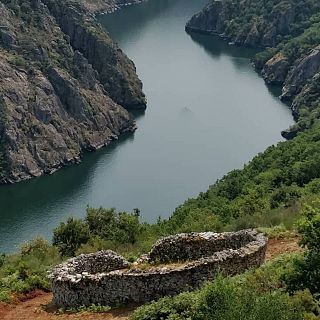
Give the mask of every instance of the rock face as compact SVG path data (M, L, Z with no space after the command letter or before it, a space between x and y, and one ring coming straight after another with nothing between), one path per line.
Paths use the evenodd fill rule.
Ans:
M43 0L58 23L64 33L69 36L70 42L73 48L80 51L97 72L98 78L111 98L116 102L128 109L144 109L146 105L145 97L142 92L142 82L137 78L135 67L132 61L127 58L117 46L101 28L101 26L95 21L94 17L86 13L83 7L72 1L57 2L56 0Z
M92 16L86 14L79 3L71 1L26 1L18 7L10 6L10 2L0 3L0 179L0 183L12 183L38 176L44 173L50 173L65 165L79 162L82 152L96 150L108 144L122 133L135 130L135 123L124 108L145 108L145 101L141 83L136 75L134 65L101 29Z
M255 66L268 84L281 85L282 89L281 99L290 102L293 115L297 123L281 133L285 138L292 139L300 132L312 126L320 116L320 97L318 91L319 87L320 59L319 27L320 21L318 17L320 10L320 3L315 1L283 0L279 1L247 0L240 1L228 0L211 0L202 11L193 16L186 25L186 30L190 31L215 34L236 44L254 47L268 48L254 58Z
M261 73L263 77L268 84L274 84L281 85L285 82L290 66L289 62L286 58L282 53L278 53L273 57L269 60L267 61L262 70Z
M295 97L293 101L291 106L295 119L298 120L302 109L308 108L308 110L316 109L315 102L315 101L319 101L320 97L320 72L314 75L311 79L308 79L308 81L301 90Z
M319 117L319 111L317 110L320 98L320 46L318 45L301 57L299 56L293 63L289 64L287 58L280 52L266 62L262 70L262 74L267 83L278 84L282 84L282 93L280 97L282 100L290 102L293 116L297 123L287 129L282 131L282 136L288 139L292 139L300 132L312 126Z
M308 80L312 79L316 74L320 72L320 44L310 52L307 56L296 62L289 74L285 82L282 92L281 98L285 100L289 100L293 98L297 94L299 93Z
M204 9L192 17L186 26L186 30L220 35L222 37L237 44L251 46L273 47L280 42L282 37L294 31L294 22L301 19L299 5L286 1L281 1L272 6L264 8L267 12L261 14L261 8L264 4L263 2L247 0L242 1L224 0L211 0ZM248 8L253 9L250 11L256 11L256 15L249 12ZM238 22L241 19L247 23Z
M92 1L84 0L80 0L81 3L84 8L88 11L95 14L98 13L108 13L113 12L121 8L121 7L140 3L147 0L107 0L109 1L103 0L98 0Z
M217 1L212 1L200 12L194 15L189 21L186 25L186 30L191 31L196 31L205 33L220 34L224 32L225 27L225 23L228 18L228 13L225 6L223 1Z
M165 238L156 243L148 255L141 260L150 264L149 268L144 267L140 268L138 263L129 269L126 260L111 252L99 252L95 254L84 255L71 259L55 268L50 275L54 297L54 302L60 307L67 308L85 305L98 304L111 306L133 302L138 303L154 300L166 295L175 295L184 291L189 291L197 289L206 281L213 280L220 271L228 275L235 275L253 267L258 267L263 263L267 244L267 238L253 230L244 230L240 232L216 234L211 232L203 233L182 234ZM175 262L175 265L157 266L158 262L164 263Z

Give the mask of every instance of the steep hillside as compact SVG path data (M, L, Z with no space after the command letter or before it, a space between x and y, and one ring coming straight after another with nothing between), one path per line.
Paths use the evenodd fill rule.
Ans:
M241 1L231 0L211 0L205 8L200 12L193 16L186 26L188 30L217 34L237 44L242 45L268 47L273 47L284 40L295 36L303 31L309 23L308 20L314 12L320 8L319 2L311 0L284 0L280 1L276 0L245 0Z
M122 7L123 6L134 4L142 2L147 0L79 0L79 1L84 8L88 11L92 13L97 13L112 12Z
M36 0L1 0L0 5L0 177L0 183L16 182L56 170L64 165L78 162L83 151L99 149L124 132L135 130L135 124L125 109L145 108L146 104L141 82L136 75L134 65L112 41L95 20L79 3L74 1Z
M319 90L320 78L320 14L318 12L309 19L310 25L298 36L281 43L276 47L265 51L257 55L255 59L255 64L268 84L282 85L282 90L281 99L290 102L292 111L297 124L282 133L284 137L290 139L296 136L298 132L303 131L313 126L318 120L320 116L320 94Z
M297 133L311 127L316 122L320 115L319 93L320 51L320 2L309 0L304 1L296 0L275 1L249 0L240 1L228 0L212 0L202 11L193 16L186 26L187 31L201 32L218 35L234 44L268 49L258 54L255 60L255 65L268 84L274 84L283 86L281 99L291 103L292 112L298 123L294 126L282 132L283 136L288 139L295 137Z

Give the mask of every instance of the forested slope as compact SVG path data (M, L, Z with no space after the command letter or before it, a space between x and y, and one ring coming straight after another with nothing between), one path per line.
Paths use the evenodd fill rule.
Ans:
M320 1L306 0L265 1L259 0L247 0L243 1L227 0L211 0L207 6L200 12L193 16L186 26L187 31L201 32L218 35L234 44L257 47L264 49L254 60L256 68L262 75L268 84L274 84L282 86L282 92L281 99L291 104L291 108L297 124L281 133L288 139L292 138L299 132L311 127L318 120L320 109L318 87L319 86L320 56L319 48L320 32L319 24L320 20Z

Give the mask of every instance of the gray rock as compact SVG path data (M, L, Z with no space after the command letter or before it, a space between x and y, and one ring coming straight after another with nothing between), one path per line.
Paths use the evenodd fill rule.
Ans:
M97 72L99 81L102 83L105 89L113 100L128 109L145 109L146 105L146 100L142 90L142 84L136 74L136 70L132 61L127 58L121 50L110 38L92 16L85 12L84 8L74 2L69 0L60 2L58 6L56 0L43 0L65 34L69 36L70 42L73 48L81 52Z
M145 101L141 83L136 74L133 63L125 56L106 34L91 15L85 11L80 3L72 1L64 1L48 0L48 7L40 0L32 0L30 8L30 16L38 17L32 27L27 20L17 18L13 11L0 3L0 85L0 139L1 147L0 183L12 183L38 176L45 173L52 173L63 166L79 162L84 151L96 150L107 145L122 133L136 130L135 123L125 109L114 101L133 107ZM94 66L88 62L89 57ZM62 15L60 21L58 14ZM70 35L63 32L68 31Z
M279 85L283 84L286 79L289 69L290 66L286 58L280 53L278 53L268 61L267 62L261 72L262 75L265 81L269 84L275 84Z
M281 40L281 36L286 35L291 33L291 28L296 17L298 16L293 5L290 4L286 1L282 1L273 7L268 14L258 16L254 16L251 20L239 25L235 27L233 21L242 14L242 8L247 8L251 6L250 0L239 1L219 0L211 0L201 11L193 16L186 24L186 30L204 33L217 34L224 38L228 39L236 44L254 47L273 47ZM242 16L243 19L247 18Z
M258 267L263 263L268 239L264 235L252 230L244 230L238 232L217 234L212 232L183 234L167 237L157 242L148 254L149 258L143 257L139 262L175 262L175 264L162 265L150 264L149 268L140 268L138 263L129 268L126 260L110 251L80 256L69 260L53 269L49 276L52 282L54 301L58 307L68 308L85 305L98 304L111 306L133 302L138 303L154 300L167 295L175 295L184 291L189 291L197 289L207 281L214 280L219 271L232 276L251 268Z
M282 92L281 99L288 100L292 99L295 95L299 93L308 80L315 76L320 70L320 46L316 46L310 53L310 54L298 61L296 63L290 72L285 82Z

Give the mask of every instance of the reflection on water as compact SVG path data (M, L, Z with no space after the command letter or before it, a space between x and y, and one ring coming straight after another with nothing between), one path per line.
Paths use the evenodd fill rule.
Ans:
M248 72L248 59L250 60L259 50L252 48L241 47L234 45L230 45L225 41L221 41L218 36L214 35L209 35L194 33L190 32L189 34L192 40L196 43L203 47L206 52L214 58L219 58L222 54L223 56L227 55L233 58L232 60L236 68L240 71ZM281 86L271 85L267 85L268 90L274 97L278 98L281 94ZM288 106L291 104L288 102Z
M212 35L208 35L193 33L189 33L192 40L204 48L208 54L209 54L214 58L218 58L222 55L224 56L226 55L231 57L235 57L235 63L238 64L239 58L245 58L245 63L247 66L247 59L251 59L258 51L258 50L250 48L241 48L234 45L230 45L225 41L221 41L218 36Z
M148 109L144 112L134 113L139 129L133 134L122 137L107 148L95 153L87 154L81 164L63 169L51 176L45 176L16 185L0 187L0 251L12 250L20 242L40 234L50 239L53 227L70 215L83 217L87 205L94 206L115 207L121 210L141 209L143 220L153 222L159 216L168 217L176 206L189 197L195 196L231 169L240 167L255 154L271 144L281 140L280 131L293 123L289 109L270 93L262 80L253 70L250 61L254 51L228 45L217 38L184 33L185 22L205 4L207 0L150 0L142 4L125 8L111 15L100 16L100 20L120 46L136 64L138 74L143 82L148 101Z
M94 168L98 165L101 158L108 163L112 163L115 159L117 155L117 148L123 146L127 143L132 143L134 139L134 134L127 134L121 136L118 141L113 141L107 148L95 153L87 154L84 161L77 165L68 167L61 170L52 175L46 175L32 180L19 183L14 185L0 186L1 221L0 228L0 249L13 248L13 245L9 243L10 239L16 246L22 241L33 237L37 235L50 235L53 229L60 221L77 212L80 215L84 215L86 205L90 203L81 202L81 199L85 198L90 190L88 188L93 178ZM136 116L140 117L144 115L141 113Z

